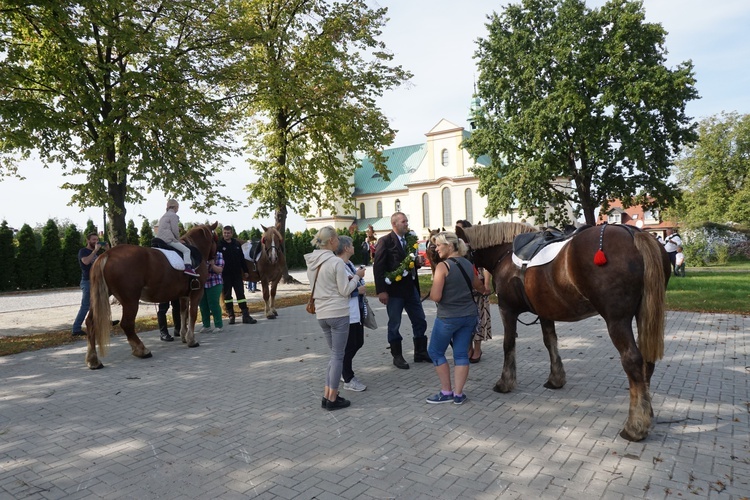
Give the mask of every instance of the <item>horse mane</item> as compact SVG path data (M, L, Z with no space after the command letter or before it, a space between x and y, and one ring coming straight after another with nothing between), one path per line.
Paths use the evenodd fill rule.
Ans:
M535 227L524 223L501 222L496 223L476 225L462 229L465 234L472 249L476 250L490 247L506 243L511 243L518 234L538 231Z

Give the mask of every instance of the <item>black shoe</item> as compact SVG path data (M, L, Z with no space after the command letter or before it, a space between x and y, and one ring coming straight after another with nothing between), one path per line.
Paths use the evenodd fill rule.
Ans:
M120 322L120 320L114 320L111 322L112 326L117 326Z
M83 331L78 331L80 332L72 332L72 336L86 336L87 334L87 333Z
M161 332L160 339L161 341L170 342L174 341L174 338L168 333Z
M400 369L409 369L410 367L408 363L405 360L402 355L398 355L393 357L393 365Z
M248 314L247 315L243 315L242 319L242 323L245 324L254 324L258 322Z
M235 320L235 316L230 316L229 319L228 323L231 325L234 325L236 321Z
M350 401L343 398L337 395L337 399L334 401L327 400L326 405L326 410L331 411L339 409L346 408L350 406Z

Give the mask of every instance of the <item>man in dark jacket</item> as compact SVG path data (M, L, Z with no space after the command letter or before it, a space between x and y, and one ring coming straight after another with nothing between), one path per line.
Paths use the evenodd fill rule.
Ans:
M223 294L225 303L225 307L229 318L229 324L235 324L235 319L234 302L232 296L233 288L240 309L242 314L242 322L246 324L253 324L258 322L250 316L244 292L243 281L243 277L248 274L248 269L241 246L237 240L233 237L234 233L232 226L224 226L222 233L223 239L218 243L217 250L222 253L225 262L222 273L223 287Z
M412 324L415 362L431 362L427 349L427 338L425 334L427 327L424 311L421 304L417 273L420 263L416 256L415 267L399 281L392 280L390 284L386 281L386 274L397 269L409 253L415 253L416 249L407 249L405 236L408 232L408 218L401 212L396 212L391 217L392 231L378 241L375 253L373 266L374 280L379 301L386 305L388 317L388 340L393 358L393 364L399 369L408 369L409 365L402 356L402 337L399 332L403 311L405 310Z

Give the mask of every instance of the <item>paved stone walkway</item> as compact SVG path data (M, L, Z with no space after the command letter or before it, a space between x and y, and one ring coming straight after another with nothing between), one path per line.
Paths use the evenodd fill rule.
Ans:
M491 390L501 371L502 345L498 315L493 311L495 339L485 344L482 362L471 367L465 405L426 405L423 399L438 390L437 378L431 365L414 363L409 371L396 370L386 349L384 308L374 308L382 328L367 333L365 346L355 359L355 371L368 386L364 393L344 393L353 403L349 408L331 413L319 408L328 350L315 320L300 306L281 310L278 320L260 319L256 325L228 325L222 334L200 336L201 347L191 350L179 342L161 343L155 331L142 336L155 357L145 360L133 358L122 334L115 337L103 370L91 371L84 366L85 342L0 358L0 498L64 499L311 498L487 499L502 498L669 498L741 499L750 496L750 318L730 314L668 313L665 360L658 364L652 383L655 424L650 437L636 444L617 437L628 411L627 381L600 317L557 326L569 383L557 392L542 387L549 367L538 326L520 326L518 344L518 390L504 396ZM434 319L434 305L425 303L430 325Z

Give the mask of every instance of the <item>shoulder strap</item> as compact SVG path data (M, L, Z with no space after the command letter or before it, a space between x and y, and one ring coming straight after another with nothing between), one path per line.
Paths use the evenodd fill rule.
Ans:
M317 282L317 279L319 274L322 267L322 264L321 264L316 273L311 293L311 298L314 298L314 293Z
M471 281L466 272L459 263L456 258L452 257L448 259L450 260L456 264L456 266L462 274L463 275L465 279L470 292L473 296L474 293L474 289L471 283Z

